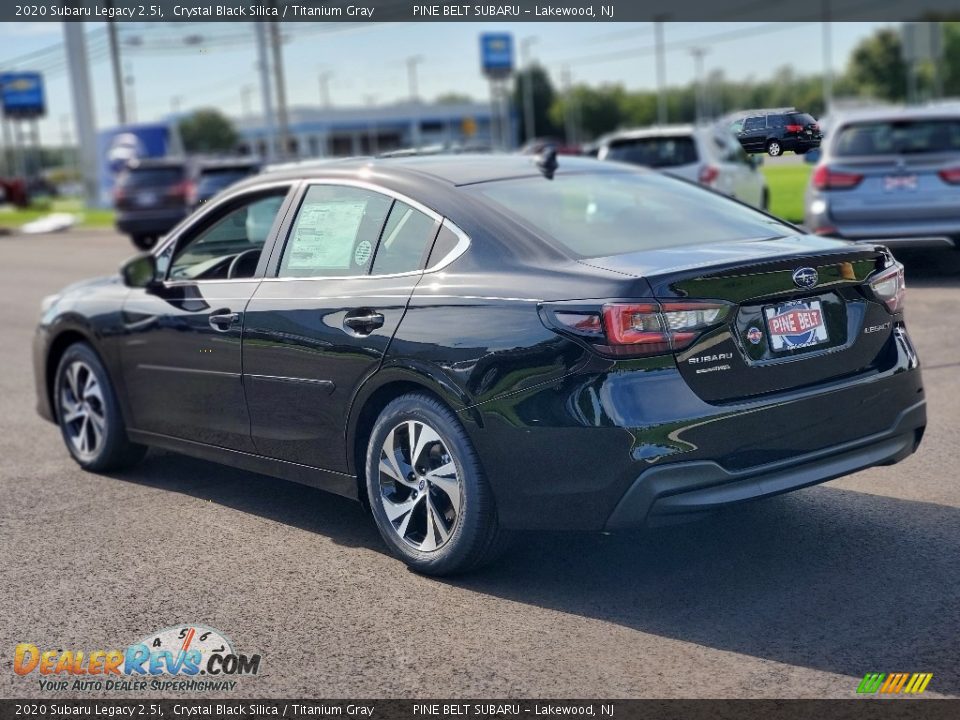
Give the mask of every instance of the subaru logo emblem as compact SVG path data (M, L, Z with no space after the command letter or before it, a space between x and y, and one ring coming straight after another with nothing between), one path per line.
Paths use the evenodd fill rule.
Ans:
M808 267L802 267L794 271L792 275L792 279L797 286L801 288L810 288L816 285L818 281L818 273L814 268Z

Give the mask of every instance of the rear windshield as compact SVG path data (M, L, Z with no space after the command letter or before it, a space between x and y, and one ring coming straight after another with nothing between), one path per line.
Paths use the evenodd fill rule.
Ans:
M145 168L128 170L119 182L127 187L140 187L173 185L183 180L184 169L176 167L164 167L162 168Z
M226 169L204 170L201 174L197 184L199 192L217 190L222 189L250 175L253 171L245 169L230 168Z
M834 154L838 156L860 156L894 154L916 154L960 151L960 120L913 120L911 121L886 121L868 122L846 125L839 131L835 143Z
M665 168L691 164L698 162L697 149L691 136L674 136L672 137L655 137L613 141L609 145L604 159L629 163L654 168Z
M472 186L471 191L479 193L497 208L546 240L558 243L577 257L598 257L647 250L735 240L779 237L798 234L795 229L742 205L686 182L658 174L624 173L558 175L551 181L538 177L484 183Z
M790 124L799 124L804 126L816 123L816 120L810 115L806 113L795 113L787 116L787 119Z

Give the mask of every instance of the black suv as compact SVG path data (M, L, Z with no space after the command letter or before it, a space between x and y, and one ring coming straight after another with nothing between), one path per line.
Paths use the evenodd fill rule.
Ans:
M770 111L760 112L746 116L735 131L744 150L749 153L767 152L771 156L780 156L784 151L791 150L798 154L804 154L810 149L819 147L822 139L822 134L816 121L810 114L791 109L786 111Z
M145 250L153 246L159 237L167 233L189 213L188 198L190 191L188 167L184 160L175 158L159 158L134 161L118 176L114 191L114 206L116 210L116 226L119 231L130 236L132 242L138 249Z

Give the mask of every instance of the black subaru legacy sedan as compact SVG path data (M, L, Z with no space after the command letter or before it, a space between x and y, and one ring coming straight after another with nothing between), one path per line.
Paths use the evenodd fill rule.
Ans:
M152 445L318 487L365 503L391 552L420 572L440 574L466 570L493 558L515 529L621 530L801 488L876 465L898 463L917 449L927 420L919 362L904 324L904 270L884 247L819 238L709 190L633 167L578 158L461 155L347 161L289 166L243 181L182 222L159 247L126 263L118 275L75 285L46 300L34 348L40 414L58 424L70 455L85 469L101 472L129 466Z

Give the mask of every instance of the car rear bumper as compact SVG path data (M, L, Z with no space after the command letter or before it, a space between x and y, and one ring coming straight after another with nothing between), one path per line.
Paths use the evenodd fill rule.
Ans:
M122 233L133 236L138 235L161 235L166 233L179 223L187 214L187 208L175 208L146 212L119 212L116 218L116 227Z
M896 463L913 453L919 445L926 423L925 401L921 401L901 413L891 428L886 431L783 461L732 472L713 462L680 463L652 468L641 474L624 495L606 522L605 530L618 530L638 527L675 516L713 510L722 506L777 495L827 481L873 466Z

